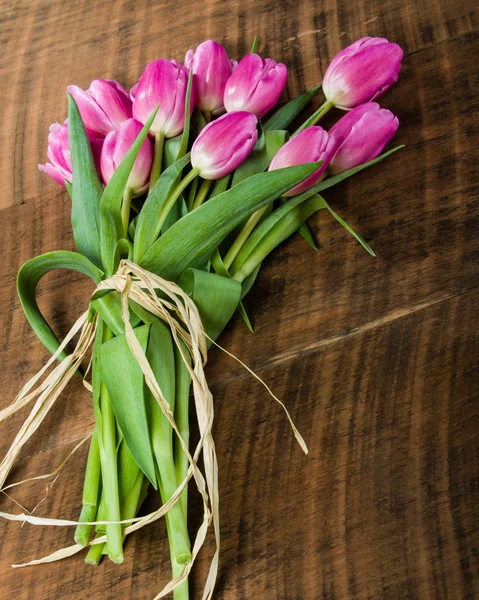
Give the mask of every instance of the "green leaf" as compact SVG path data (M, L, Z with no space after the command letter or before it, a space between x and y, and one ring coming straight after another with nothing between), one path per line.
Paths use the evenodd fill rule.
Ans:
M214 250L225 236L251 214L274 200L312 174L318 167L317 163L311 163L254 175L231 189L211 199L173 225L148 251L140 262L140 266L169 280L178 280L183 272L190 267L202 267L208 260Z
M162 160L164 169L176 162L178 153L181 145L181 140L182 136L180 135L173 138L166 139L164 143L163 150L163 158Z
M103 188L95 166L89 141L76 103L72 96L68 94L68 127L69 141L72 164L72 205L71 216L73 233L76 245L80 253L87 257L98 267L102 267L101 255L99 206Z
M318 248L315 241L310 229L307 223L303 223L299 229L298 228L298 232L313 250L318 250ZM287 198L285 198L281 201L283 205L287 200Z
M261 266L260 262L255 269L241 282L242 288L241 298L245 297L252 287L259 273Z
M17 287L19 298L28 321L39 339L50 352L54 353L60 344L57 338L43 316L36 301L36 290L38 283L43 276L54 269L70 269L87 275L97 284L103 279L103 273L90 260L81 254L65 251L57 251L44 254L28 261L20 268L17 278ZM64 358L67 354L63 352L59 358Z
M150 315L151 325L147 353L147 358L163 395L168 402L173 413L175 406L175 362L172 338L169 328L158 318L154 315ZM157 459L159 453L173 453L172 438L173 431L170 424L161 409L145 382L145 398L151 437ZM161 472L161 463L159 467Z
M210 199L216 196L225 192L228 188L231 178L232 174L230 173L215 181L213 185L212 189L210 193Z
M131 221L129 225L128 232L130 239L134 240L137 222L138 220L138 215L139 217L138 213Z
M206 121L203 115L199 109L195 107L191 118L190 125L192 138L195 139L206 125Z
M188 269L183 275L179 282L180 287L190 296L195 303L199 311L204 329L211 340L216 340L232 316L240 300L241 290L241 285L227 277L194 269ZM208 340L208 345L212 344Z
M313 250L317 250L318 248L315 241L310 229L307 223L303 223L299 229L298 228L298 232L305 240Z
M294 120L310 102L312 99L321 88L321 83L310 90L292 100L275 112L263 125L263 130L276 130L287 129Z
M112 406L120 429L131 453L138 465L156 489L157 485L153 455L151 447L144 395L144 377L140 367L130 351L125 335L120 335L100 345L100 356L103 379L111 399ZM145 353L147 349L150 325L135 328L134 332Z
M179 220L184 217L188 213L188 209L185 201L183 195L180 196L175 203L172 208L169 212L162 227L162 234L166 231Z
M175 187L175 185L183 170L189 161L189 153L177 161L165 170L161 175L157 183L149 195L139 215L136 227L133 255L134 262L138 264L151 247L155 242L160 232L158 226L158 218L161 209Z
M123 507L133 487L138 474L139 468L137 463L131 453L125 440L123 440L120 445L118 453L119 494L120 506Z
M129 177L140 148L147 136L158 109L155 109L138 136L113 174L101 197L100 204L101 255L105 271L108 276L115 271L115 249L117 242L126 235L121 215L123 197Z
M308 198L315 194L320 192L333 186L363 170L372 166L380 162L404 147L404 145L400 145L382 154L376 158L368 162L326 179L311 187L310 189L299 196L304 199Z
M255 53L257 52L258 44L258 38L259 37L255 36L251 49L250 53L254 54Z
M121 313L121 298L119 292L113 291L109 293L91 301L91 305L108 327L117 336L125 333L125 328ZM136 327L140 320L136 313L130 310L130 320L132 327Z
M177 153L176 160L178 160L183 157L186 153L188 148L189 137L190 131L190 121L191 115L190 108L192 88L193 77L193 73L192 69L189 69L189 72L187 88L185 104L185 111L184 126L181 138L180 146Z
M274 131L268 131L264 132L256 144L248 158L238 167L234 173L232 183L232 187L251 176L262 172L267 169L271 161L280 148L286 143L288 136L288 132L284 130Z
M298 229L314 212L325 207L325 202L318 194L300 203L294 203L292 199L272 213L254 232L237 257L230 270L232 277L240 282L245 281L247 277L254 272L269 253Z
M211 263L216 273L222 277L231 278L230 274L223 261L217 248L213 253L211 259ZM239 299L237 310L243 320L250 331L253 333L254 331L246 311L241 301Z
M376 256L374 252L363 238L357 233L329 206L329 204L323 199L325 207L336 220L356 239L363 247L366 251L374 257Z

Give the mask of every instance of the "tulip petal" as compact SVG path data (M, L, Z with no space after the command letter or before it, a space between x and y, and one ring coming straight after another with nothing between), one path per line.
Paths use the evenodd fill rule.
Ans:
M118 129L122 122L132 117L132 101L127 91L116 81L102 79L93 81L87 91L102 109L113 126Z
M101 137L105 137L114 127L111 121L90 94L82 89L75 85L71 85L67 87L67 91L75 100L80 112L84 126L88 133L94 136Z

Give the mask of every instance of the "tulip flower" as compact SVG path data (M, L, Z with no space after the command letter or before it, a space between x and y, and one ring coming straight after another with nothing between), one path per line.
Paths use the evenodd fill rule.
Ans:
M320 167L308 178L284 194L284 196L295 196L307 190L322 179L331 159L334 149L329 136L325 130L318 126L312 126L305 129L297 135L289 140L276 154L270 164L269 171L306 163L323 161Z
M105 138L101 154L101 171L102 177L105 183L109 182L113 174L140 133L142 129L142 125L136 120L132 118L123 122L118 129L109 133ZM145 187L148 182L152 161L152 147L151 142L147 137L141 146L127 182L127 187L131 189L133 194L137 194Z
M181 66L176 60L159 59L147 65L137 84L132 88L131 93L133 100L133 116L144 125L155 109L159 105L158 111L151 128L151 133L160 134L167 138L175 137L182 132L184 125L186 95L188 80L188 68ZM191 103L191 112L193 109L193 97Z
M358 105L372 100L380 96L397 81L400 69L403 52L400 46L383 38L364 37L358 40L337 54L328 67L323 78L322 87L327 101L315 111L300 128L296 130L295 135L307 127L316 123L334 106L344 110L348 110Z
M63 126L58 123L53 123L50 127L50 132L48 138L48 145L47 156L50 162L38 165L39 169L47 174L60 184L65 187L65 180L72 183L72 167L69 141L67 120ZM90 144L97 169L100 170L100 155L103 141L89 136Z
M395 134L399 125L398 118L390 111L380 107L376 102L370 102L358 106L341 118L331 129L329 134L334 150L334 155L330 163L330 172L337 174L376 158Z
M257 125L257 117L250 112L240 111L232 113L228 113L207 125L200 133L192 147L191 154L191 164L201 177L208 180L218 179L228 174L238 167L248 156L252 150L258 138Z
M241 60L226 84L224 96L224 106L228 112L245 111L254 113L259 119L275 106L285 86L287 77L287 70L286 66L271 59L262 59L258 54L248 54Z
M370 101L380 96L397 81L399 74L403 52L400 46L383 38L365 37L358 40L337 54L330 64L323 78L323 90L328 102L342 109L350 109L362 103Z
M144 125L155 109L159 106L158 110L150 131L155 135L155 143L153 164L150 176L150 190L154 187L161 171L164 139L174 137L181 133L184 127L187 88L188 84L189 69L180 65L176 60L159 59L147 65L137 84L131 89L130 93L133 99L133 116ZM194 89L190 99L190 111L193 112L194 102Z
M231 75L236 62L230 61L223 46L212 40L209 40L202 43L197 47L196 51L190 50L186 53L185 60L185 66L193 71L193 80L195 104L202 112L208 120L211 114L217 115L224 111L223 100L225 86L227 81Z
M119 127L122 122L132 117L132 104L131 99L128 93L120 84L115 81L99 79L101 80L94 80L86 91L77 86L73 85L68 86L67 91L75 100L78 106L83 122L88 133L93 136L100 138L104 137L111 131Z

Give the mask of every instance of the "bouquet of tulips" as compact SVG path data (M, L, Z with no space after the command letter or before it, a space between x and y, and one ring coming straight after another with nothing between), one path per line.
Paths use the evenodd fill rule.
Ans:
M123 547L126 535L164 515L170 548L173 577L156 598L172 592L177 600L188 598L188 574L212 523L217 545L202 598L211 598L217 573L219 544L218 471L212 434L213 406L204 371L208 351L236 310L251 329L242 300L253 284L268 253L297 231L314 247L306 221L315 212L325 208L371 253L369 246L332 209L320 193L397 150L381 154L399 126L397 117L373 101L397 81L403 53L399 46L381 38L364 37L340 52L329 66L320 85L274 110L287 82L287 66L256 54L256 47L238 62L230 59L221 44L207 40L187 53L183 64L162 58L147 65L137 84L128 92L116 81L97 80L85 91L74 85L68 87L68 120L50 127L47 163L38 167L66 187L71 199L72 228L78 252L56 251L31 259L20 269L17 289L27 318L40 340L53 355L43 369L27 383L14 402L0 413L0 421L34 399L34 406L0 466L0 487L4 482L22 446L33 434L70 379L79 373L92 396L95 420L86 467L81 511L77 522L3 513L3 517L36 524L76 526L74 545L21 566L59 559L87 548L86 562L97 566L104 555L117 564L124 560ZM40 312L35 297L36 286L45 273L57 268L69 268L90 276L96 287L91 297L85 299L85 311L61 344ZM191 543L188 529L188 483L194 481L203 501L203 522ZM148 515L137 515L151 487L160 491L163 505ZM321 89L325 102L292 132L288 130ZM346 112L328 132L316 124L333 106ZM195 448L189 448L190 414L198 420L199 440ZM290 420L296 437L305 452L306 445ZM75 349L68 354L65 347L76 338Z

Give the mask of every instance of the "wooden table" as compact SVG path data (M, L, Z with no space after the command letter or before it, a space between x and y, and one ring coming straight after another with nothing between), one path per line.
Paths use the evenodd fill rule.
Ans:
M477 95L478 10L467 0L402 1L269 1L77 2L3 0L0 14L2 85L1 164L2 274L1 278L2 406L6 406L48 357L25 321L15 290L15 276L23 261L51 249L73 249L68 195L36 168L44 161L49 123L66 117L65 87L72 82L86 88L93 78L111 78L131 87L147 62L164 55L182 60L185 50L210 37L224 43L232 57L244 54L258 34L262 53L283 60L289 66L288 98L316 84L336 51L363 35L384 36L401 44L406 53L399 83L380 101L399 116L401 126L396 140L407 147L384 164L327 193L328 200L375 248L378 258L369 257L327 213L310 219L321 248L315 253L297 235L281 246L267 262L246 304L256 328L252 336L235 317L221 339L224 346L249 363L286 403L311 449L307 459L296 445L283 414L255 379L219 351L212 351L209 373L216 404L215 434L221 472L222 565L216 597L226 600L453 600L478 598L479 504L477 373L478 264L477 189ZM46 566L13 571L9 564L35 558L71 543L72 531L0 522L1 598L48 600L150 600L167 580L169 571L163 522L141 530L127 541L125 565L118 567L105 560L98 568L86 566L79 556ZM90 398L78 380L72 384L23 453L10 482L54 470L93 424ZM56 278L47 276L40 290L40 305L62 335L85 308L91 286L85 279L67 272ZM75 454L36 514L77 518L86 448ZM43 495L45 482L32 482L10 493L30 510ZM210 554L204 551L192 576L192 599L199 598ZM3 456L24 416L24 411L2 426L0 449ZM199 523L201 505L193 503L192 529ZM0 509L21 512L7 497Z

